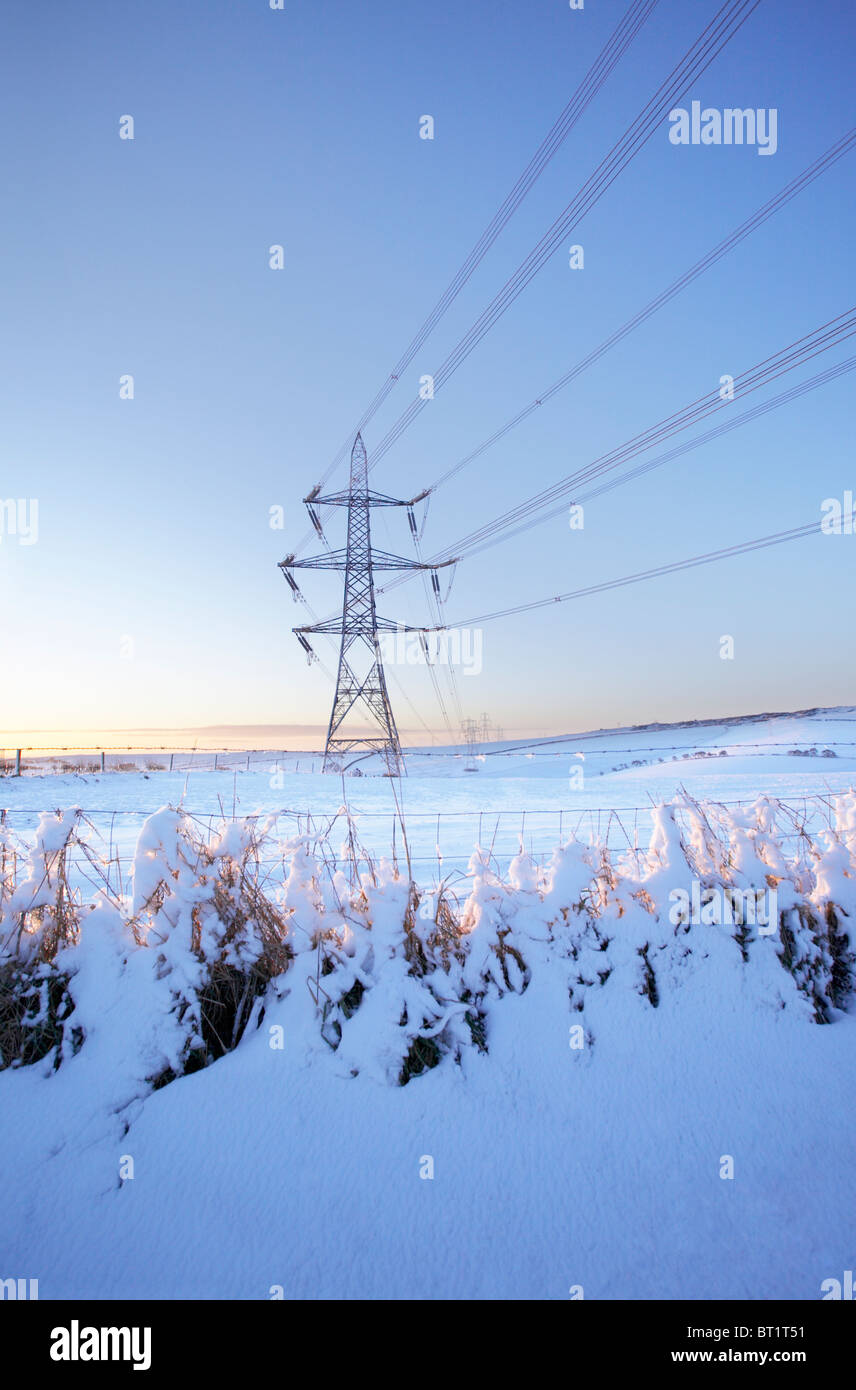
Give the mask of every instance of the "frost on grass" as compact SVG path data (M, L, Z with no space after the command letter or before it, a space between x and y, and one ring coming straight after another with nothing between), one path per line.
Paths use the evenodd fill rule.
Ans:
M47 1073L98 1052L101 1065L125 1076L127 1094L141 1094L216 1061L271 1017L308 1064L400 1086L439 1065L459 1064L466 1053L488 1064L493 1026L536 977L562 981L570 1017L587 1031L620 994L637 997L639 1010L659 1009L695 983L727 1007L735 992L748 989L767 1008L794 1010L809 1023L829 1024L852 1000L856 959L856 793L830 798L827 827L812 834L786 806L766 797L741 810L694 800L685 793L655 810L650 844L616 853L596 839L559 846L548 865L538 866L522 849L505 868L479 846L460 880L419 887L395 860L376 862L360 848L351 822L345 857L334 858L328 838L306 835L281 844L264 816L226 821L215 836L181 809L165 807L144 821L127 885L116 890L92 827L78 809L42 815L32 844L24 847L0 824L0 1067L40 1064ZM726 919L680 907L685 902L733 901L766 895L776 911L768 923L739 912Z

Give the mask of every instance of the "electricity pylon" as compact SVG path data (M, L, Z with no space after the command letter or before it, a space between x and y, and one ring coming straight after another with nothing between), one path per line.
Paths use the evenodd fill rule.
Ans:
M328 727L322 771L340 771L374 752L382 755L390 775L399 775L405 771L403 755L388 693L378 634L386 632L423 632L427 629L397 624L376 615L373 570L431 570L435 593L440 594L435 570L454 561L443 561L442 565L424 564L372 548L370 518L372 506L407 507L411 533L418 534L412 507L428 495L425 491L407 502L369 490L366 448L359 433L352 448L349 491L321 496L319 484L304 500L316 532L324 539L318 508L328 506L348 507L347 548L300 560L289 554L279 565L296 596L300 593L291 571L296 568L345 570L342 617L292 629L309 655L313 655L306 633L342 634L336 689ZM371 729L379 732L345 731L344 724L355 714L369 717ZM348 761L350 753L361 755Z
M478 768L476 761L478 744L480 740L480 730L477 721L471 718L467 718L462 721L461 730L462 736L467 749L466 760L464 772L477 772Z

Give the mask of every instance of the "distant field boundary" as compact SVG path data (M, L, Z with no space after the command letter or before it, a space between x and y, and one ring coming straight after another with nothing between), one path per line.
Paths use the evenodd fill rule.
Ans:
M195 750L177 747L139 749L118 747L33 750L23 747L19 749L0 749L0 776L19 776L37 773L56 775L71 774L210 771L276 771L280 761L295 762L296 766L289 771L321 772L322 751L251 749L245 750L215 749ZM586 748L586 756L626 755L682 753L695 760L744 755L761 756L773 750L784 750L785 755L820 757L836 757L835 749L856 750L855 740L821 740L807 747L795 746L795 741L764 741L730 744L725 747L699 748L697 743L672 745L664 744L627 747ZM572 756L572 749L561 750L550 748L550 744L537 743L509 748L483 748L475 758L515 756L531 747L551 750L531 755L533 759ZM452 746L443 750L405 750L405 757L446 757L465 759L468 755L465 749ZM585 740L571 737L560 741L568 744ZM357 776L373 776L372 772L358 772Z

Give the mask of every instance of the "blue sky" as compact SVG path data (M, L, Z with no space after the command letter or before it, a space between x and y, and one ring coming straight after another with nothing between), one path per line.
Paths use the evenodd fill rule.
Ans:
M266 2L33 4L9 0L4 10L3 155L2 497L39 499L39 543L0 542L5 637L16 678L4 691L0 728L99 728L254 723L325 724L333 691L322 671L307 667L290 627L303 620L275 565L307 529L301 499L328 464L578 84L625 8L621 0L588 0L581 12L560 3L294 4L273 12ZM835 1L765 0L689 95L706 105L778 109L778 152L763 158L751 147L673 147L666 122L570 239L585 246L585 269L573 272L560 250L377 468L374 486L403 497L421 490L576 362L840 137L852 123L853 8ZM485 627L481 674L457 677L464 712L537 731L853 702L853 658L843 615L851 592L856 536L820 537ZM424 545L433 552L847 309L853 300L853 153L432 500ZM823 499L856 487L852 453L853 376L848 376L589 505L582 534L560 517L459 566L447 611L451 622L814 520ZM664 0L366 433L368 452L566 204L719 6L713 0ZM419 582L381 598L381 611L405 622L431 621ZM425 671L394 672L428 725L442 723ZM376 543L410 554L404 514L378 516ZM337 607L336 579L309 573L301 582L317 613ZM847 357L852 341L776 387ZM402 727L417 723L393 682L393 702ZM269 269L268 246L285 246L285 269ZM117 138L123 114L135 116L134 142ZM119 400L119 377L134 375L135 400ZM419 139L419 117L434 116L435 140ZM285 531L268 526L273 505L286 508ZM720 638L734 637L735 660L720 660ZM331 544L344 536L342 516L330 521Z

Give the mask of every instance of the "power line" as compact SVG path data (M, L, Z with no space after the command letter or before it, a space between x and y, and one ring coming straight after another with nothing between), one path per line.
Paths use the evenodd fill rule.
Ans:
M795 386L688 441L596 487L577 495L579 502L586 503L698 448L705 444L757 419L782 405L786 404L851 371L856 367L856 355ZM510 531L471 549L467 558L480 553L493 545L510 539L563 513L566 503L541 514Z
M710 65L758 5L761 0L728 0L654 94L642 111L535 247L432 376L434 395L447 381L552 255L567 235L595 204L645 144L662 119L682 98L691 85ZM373 451L371 467L375 467L425 406L426 400L421 394L413 400Z
M586 502L626 483L708 442L761 417L783 404L787 404L800 397L856 369L855 355L740 414L736 419L730 420L659 456L581 495L580 500ZM559 513L553 510L544 520ZM564 504L559 510L564 512Z
M777 533L664 565L623 577L543 599L476 616L457 626L471 626L551 605L627 586L649 579L703 565L722 559L783 543L820 532L823 524L822 520L790 530ZM845 520L851 524L856 516L855 511Z
M652 134L655 125L694 80L704 71L759 4L761 0L727 0L645 107L565 211L479 319L438 373L441 385L469 354L492 325L552 254L558 242L582 215L595 203ZM404 428L402 417L372 459L371 468ZM445 707L432 671L432 681L446 720ZM404 416L417 412L424 402L420 397ZM319 520L316 528L323 537ZM460 702L455 689L454 694L459 708ZM318 496L319 484L312 495Z
M577 89L481 235L358 422L350 432L320 481L322 487L338 466L348 457L354 437L363 430L381 406L417 353L487 253L548 164L606 81L660 0L633 0ZM312 538L309 532L303 546Z
M720 390L713 390L684 408L664 418L620 446L507 511L438 553L431 563L453 558L458 559L506 539L547 518L546 507L563 497L576 496L581 485L617 467L664 440L769 384L779 376L794 369L856 334L856 309L852 309L733 378L733 398L723 397ZM749 411L655 461L654 466L749 420L851 369L849 360ZM623 474L621 482L636 474Z
M432 574L432 582L429 588L427 573L423 568L421 574L429 611L433 610L436 614L439 626L443 626L444 601L441 596L435 574ZM459 726L463 718L463 709L453 666L450 662L445 668L451 695L454 704ZM419 537L414 528L412 536L414 546L420 565L424 564ZM437 685L434 675L433 664L429 659L427 663L433 679ZM452 734L451 723L448 730Z
M579 494L579 501L586 502L674 459L690 452L713 439L721 436L843 375L856 369L855 355L762 403L688 441L589 491ZM494 545L510 539L554 517L565 510L563 502L560 507L544 512L516 527L473 547L459 559L471 558Z
M443 473L429 489L431 494L492 447L649 318L783 207L853 148L856 138L855 126L696 263L567 372L458 462Z

